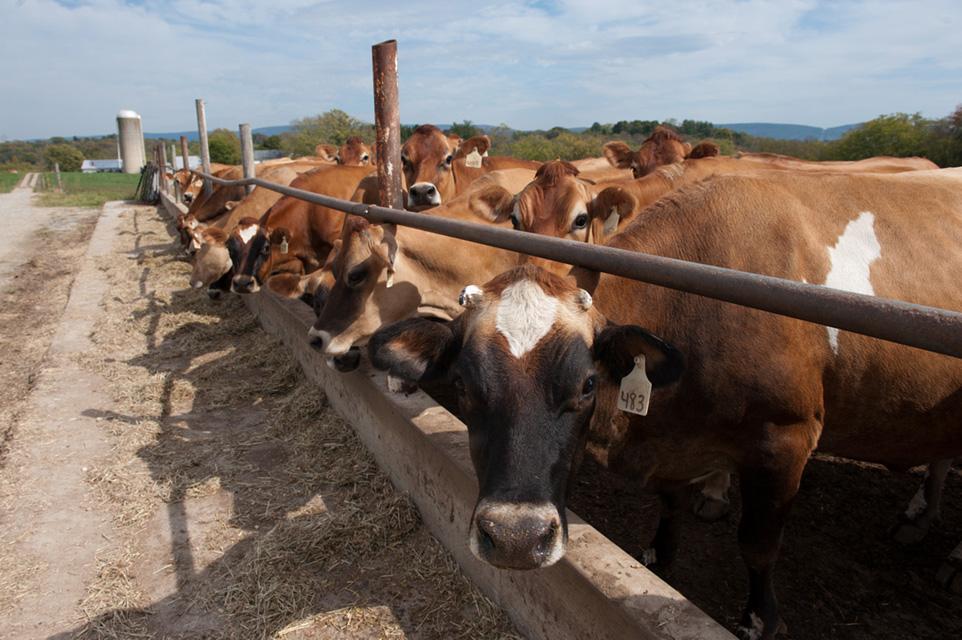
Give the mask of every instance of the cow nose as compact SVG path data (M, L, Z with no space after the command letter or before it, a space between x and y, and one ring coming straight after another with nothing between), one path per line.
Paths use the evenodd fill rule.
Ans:
M308 333L309 341L310 346L316 350L322 352L326 351L327 346L331 340L331 335L328 331L319 330L312 326Z
M242 294L251 293L254 288L254 278L247 275L236 275L232 280L232 291Z
M549 566L558 560L564 553L563 530L556 510L553 506L498 504L479 509L475 516L472 549L479 558L499 568L525 570Z
M409 188L409 199L414 206L423 205L436 205L440 204L440 198L437 189L433 183L416 183Z

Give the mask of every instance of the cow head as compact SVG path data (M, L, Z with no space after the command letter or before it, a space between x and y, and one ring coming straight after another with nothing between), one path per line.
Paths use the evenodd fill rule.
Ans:
M630 193L619 187L610 187L600 190L592 182L578 178L579 170L569 163L562 161L553 161L544 164L537 172L534 180L525 187L514 200L514 206L510 216L513 226L520 230L572 240L601 243L614 232L620 222L626 221L637 210L637 201ZM567 267L537 258L529 258L530 262L556 272L567 271Z
M365 143L360 137L352 136L340 147L337 158L337 163L348 166L369 166L374 164L374 153L370 146Z
M445 134L434 125L420 125L402 146L401 155L404 177L408 186L408 208L434 207L451 199L456 195L456 182L454 161L458 156L463 140L455 134ZM485 152L491 141L485 145L481 139L470 138L472 148L484 148Z
M345 222L325 265L315 277L314 302L317 318L309 333L311 345L330 357L343 356L352 346L363 345L374 331L384 324L407 318L420 312L450 318L435 300L425 300L417 282L424 282L422 273L400 254L394 225L375 225L362 218L350 216ZM506 222L513 196L497 185L488 185L444 206L463 213L462 207L478 218L494 223ZM438 295L436 288L431 294Z
M446 323L416 317L384 328L373 335L368 346L372 363L398 377L417 382L446 377L457 387L461 413L468 427L471 456L480 487L471 523L468 544L476 556L494 566L513 569L531 569L553 565L564 553L567 536L565 506L568 489L583 452L597 394L615 394L621 379L631 371L636 356L644 356L647 375L654 387L671 384L681 376L683 365L679 351L636 325L612 326L592 305L592 296L571 281L526 264L495 278L483 286L467 286L462 293L463 315Z
M632 169L635 179L644 176L655 170L658 166L680 162L685 159L692 150L691 145L685 142L677 133L666 127L658 126L637 151L633 151L623 142L610 142L604 145L604 155L612 166L622 169Z
M227 276L232 268L231 256L227 246L228 236L224 231L218 228L197 228L193 233L193 240L196 244L197 250L194 259L190 282L191 287L198 289L205 286L210 287Z
M271 274L274 266L275 252L286 255L291 235L285 228L267 229L252 218L242 218L231 233L227 243L234 269L234 274L231 285L231 291L241 294L256 293Z

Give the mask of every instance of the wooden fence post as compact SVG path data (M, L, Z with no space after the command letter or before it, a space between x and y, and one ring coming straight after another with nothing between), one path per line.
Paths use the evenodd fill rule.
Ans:
M55 162L54 167L55 174L57 183L57 190L59 193L63 193L63 188L60 171L59 162Z
M202 171L209 175L211 170L206 120L205 105L203 99L197 99L195 100L200 148ZM209 194L212 188L210 182L204 179L204 195Z
M372 65L373 69L376 136L376 151L379 199L381 206L404 209L404 201L401 187L400 132L397 74L397 40L389 40L372 46Z
M190 168L189 163L189 150L187 138L186 136L180 136L180 142L182 161L184 169L189 171Z
M239 131L242 161L243 175L244 178L255 178L254 154L252 138L251 127L249 123L243 123L239 125ZM254 185L245 185L245 190L248 195L254 190Z
M159 149L159 159L160 181L160 189L163 191L167 191L167 179L166 174L167 156L166 145L162 142L158 145Z

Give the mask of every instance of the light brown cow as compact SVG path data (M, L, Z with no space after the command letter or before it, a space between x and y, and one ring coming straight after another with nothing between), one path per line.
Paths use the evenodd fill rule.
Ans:
M329 144L318 144L315 149L315 156L332 163L348 166L370 166L375 164L375 156L372 148L357 136L351 136L339 147Z
M330 357L343 356L352 346L361 344L382 324L417 314L449 319L460 310L457 301L463 278L480 273L493 274L519 262L518 254L441 236L411 228L373 225L360 218L351 218L350 224L345 225L335 259L318 278L320 290L316 292L318 318L310 332L313 345ZM464 193L432 211L428 215L508 226L507 216L499 214L511 199L511 191L521 189L534 175L527 168L491 172L479 179Z
M467 312L447 325L415 319L379 331L370 341L372 362L412 381L452 374L460 386L481 491L471 526L470 544L479 557L497 566L526 569L550 565L565 552L565 488L584 450L612 471L669 488L720 470L739 472L743 505L738 542L749 573L749 598L740 625L744 637L767 640L781 629L772 577L785 522L809 456L815 449L899 469L962 455L962 361L841 331L617 277L574 269L579 284L528 266L462 292ZM962 169L884 175L844 174L715 177L664 198L609 242L609 246L962 311L958 274L962 264ZM962 544L938 576L953 589L962 591ZM673 535L660 527L655 541L657 554L668 553ZM655 391L646 390L635 367L645 372Z
M489 157L485 156L490 146L490 139L484 135L475 136L465 141L455 135L447 135L433 125L420 125L403 145L401 154L404 181L407 186L407 207L414 209L437 206L464 192L473 181L491 171L516 168L535 170L541 163L507 157ZM462 148L470 150L468 154L459 154Z
M267 281L275 292L291 297L303 295L302 276L321 267L339 234L345 216L342 212L284 195L254 225L250 225L242 232L236 229L229 242L235 266L231 290L243 294L256 292ZM290 183L291 187L347 200L355 194L361 180L372 172L372 168L336 165L318 169L300 176Z
M637 151L632 151L626 143L619 141L610 142L605 144L603 150L605 156L613 167L632 171L635 178L649 174L659 166L672 164L680 162L692 152L692 146L686 142L672 129L659 125L654 130L645 140Z
M738 159L765 164L771 168L802 171L841 170L852 173L860 172L877 173L899 173L907 171L932 170L938 169L937 165L926 158L916 157L902 157L880 156L854 161L810 161L778 154L741 152L737 155Z

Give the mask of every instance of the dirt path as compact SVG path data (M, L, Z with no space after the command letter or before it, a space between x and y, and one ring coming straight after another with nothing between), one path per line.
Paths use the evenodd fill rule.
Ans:
M327 407L322 393L305 381L284 347L264 334L235 297L217 304L185 287L189 268L176 254L167 229L153 208L122 207L102 218L50 347L14 428L6 466L0 474L0 550L0 636L20 638L514 638L508 619L472 587L424 528L410 502L396 492L342 420ZM109 252L99 253L101 231L116 223L116 229L101 236L117 240Z

